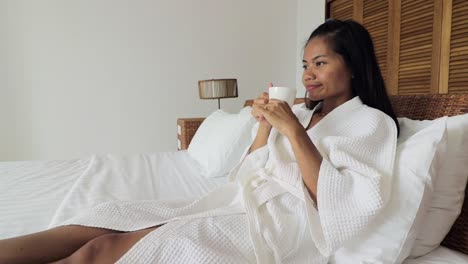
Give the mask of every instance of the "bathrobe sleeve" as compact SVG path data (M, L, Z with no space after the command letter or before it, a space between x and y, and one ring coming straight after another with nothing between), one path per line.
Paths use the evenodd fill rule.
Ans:
M296 183L295 185L301 185L302 194L307 208L307 218L312 239L323 256L330 256L345 243L355 240L376 218L388 200L391 186L396 145L396 128L392 119L383 114L372 115L365 128L361 126L351 126L345 131L332 131L332 136L324 136L320 138L311 138L321 153L323 158L318 176L317 205L313 202L303 182ZM295 163L279 164L278 173L293 175L300 174L299 166Z
M268 159L268 148L266 145L250 153L247 152L250 150L251 144L245 148L238 164L233 167L228 174L228 178L231 182L236 180L239 173L245 173L245 168L248 167L250 171L253 171L260 168L264 167ZM258 121L253 127L251 131L251 142L253 143L259 128Z
M245 150L241 160L229 173L228 176L229 181L237 181L241 180L244 183L252 176L254 175L255 171L264 167L268 159L269 155L268 147L266 145L254 151L249 154L248 151L251 148L249 147Z

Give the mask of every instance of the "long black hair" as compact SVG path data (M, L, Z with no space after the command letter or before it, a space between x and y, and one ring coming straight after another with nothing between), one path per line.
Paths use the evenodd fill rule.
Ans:
M363 103L370 107L380 110L385 113L393 119L395 123L399 135L399 125L386 90L384 81L375 55L373 42L368 31L360 24L352 20L344 20L344 21L329 19L312 32L305 46L315 37L324 37L327 41L334 52L342 56L348 68L353 76L351 80L351 88L354 96L359 96ZM318 102L312 101L306 96L306 104L311 110Z

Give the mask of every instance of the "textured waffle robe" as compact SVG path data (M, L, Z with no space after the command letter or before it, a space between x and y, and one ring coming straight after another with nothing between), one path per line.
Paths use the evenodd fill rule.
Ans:
M393 171L397 134L394 121L382 112L364 105L359 98L355 97L333 110L307 132L323 158L320 168L318 181L317 204L313 202L303 182L299 168L287 138L272 129L267 145L249 154L230 173L231 182L195 200L174 200L114 201L101 204L66 221L63 225L73 224L125 231L132 231L162 225L141 239L120 259L120 263L325 263L336 250L347 243L359 243L360 235L371 225L379 224L376 220L389 198ZM302 104L294 107L294 112L303 126L307 126L314 110L309 110Z

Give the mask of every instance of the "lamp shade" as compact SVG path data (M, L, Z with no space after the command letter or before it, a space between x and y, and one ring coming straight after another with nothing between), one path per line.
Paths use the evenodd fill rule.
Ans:
M227 98L231 98L238 97L237 79L213 79L209 80L204 80L198 81L199 95L200 99L212 99Z

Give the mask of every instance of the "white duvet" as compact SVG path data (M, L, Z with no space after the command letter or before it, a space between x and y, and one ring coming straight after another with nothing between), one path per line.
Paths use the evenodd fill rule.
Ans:
M84 158L86 159L70 160L35 161L0 162L0 239L41 231L47 228L54 214L73 184L86 170L91 163L92 158Z
M51 226L74 216L83 210L104 201L117 200L153 199L198 196L218 186L227 181L226 177L206 179L198 173L198 164L184 151L170 152L124 156L112 155L97 155L86 158L70 160L34 161L0 162L0 239L41 231Z

